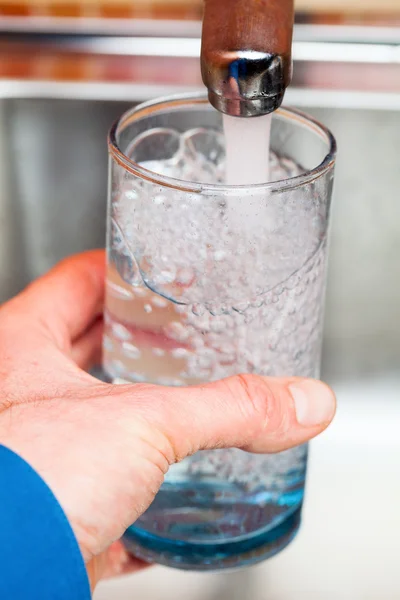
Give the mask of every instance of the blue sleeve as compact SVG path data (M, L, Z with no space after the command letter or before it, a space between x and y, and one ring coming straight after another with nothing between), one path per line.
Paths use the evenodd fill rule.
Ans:
M25 461L5 447L0 446L0 600L90 600L91 596L87 573L77 541L66 517L52 492L40 477Z

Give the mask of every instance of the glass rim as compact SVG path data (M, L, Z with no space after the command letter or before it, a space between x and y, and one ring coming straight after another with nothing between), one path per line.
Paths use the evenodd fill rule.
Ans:
M242 185L215 184L192 182L159 174L141 166L126 155L119 147L117 139L121 129L140 116L150 116L157 108L174 109L190 104L208 105L208 99L206 93L189 93L161 97L139 104L126 112L113 123L108 135L108 145L109 153L116 162L127 171L134 175L158 185L192 193L199 193L208 195L225 194L237 195L238 192L250 194L264 190L273 193L299 188L310 183L332 170L335 164L337 148L335 138L328 128L309 115L293 108L281 107L275 112L278 114L301 123L325 140L328 147L328 151L321 163L302 174L286 179L258 184Z

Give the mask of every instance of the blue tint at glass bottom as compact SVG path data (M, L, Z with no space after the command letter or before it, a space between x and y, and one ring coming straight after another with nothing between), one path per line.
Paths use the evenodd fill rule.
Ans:
M148 562L155 562L180 569L195 570L214 570L238 568L258 563L278 553L290 543L298 531L301 519L301 505L281 523L265 532L234 542L225 542L209 544L193 543L187 541L167 539L147 532L139 527L131 526L124 535L123 541L127 549L136 556Z

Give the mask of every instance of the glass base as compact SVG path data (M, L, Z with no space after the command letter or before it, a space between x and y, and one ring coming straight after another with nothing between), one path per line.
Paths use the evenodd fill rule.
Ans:
M269 558L283 550L293 539L299 530L301 519L301 506L281 523L265 532L239 541L208 544L204 543L194 543L164 538L149 533L138 527L132 526L127 530L123 538L124 544L128 551L137 557L147 562L155 562L167 566L184 570L207 571L215 571L250 566Z

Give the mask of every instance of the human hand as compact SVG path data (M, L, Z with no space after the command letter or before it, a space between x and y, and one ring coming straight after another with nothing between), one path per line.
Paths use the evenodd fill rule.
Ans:
M199 450L217 447L237 447L254 452L277 452L302 443L321 432L333 418L335 407L334 394L323 383L299 378L276 379L243 375L210 384L188 388L168 388L145 384L111 385L98 381L86 372L100 358L104 280L104 253L97 250L67 259L0 308L0 442L22 456L47 482L63 508L74 531L87 566L92 586L105 574L118 574L144 565L128 556L120 543L113 544L151 503L170 465Z

